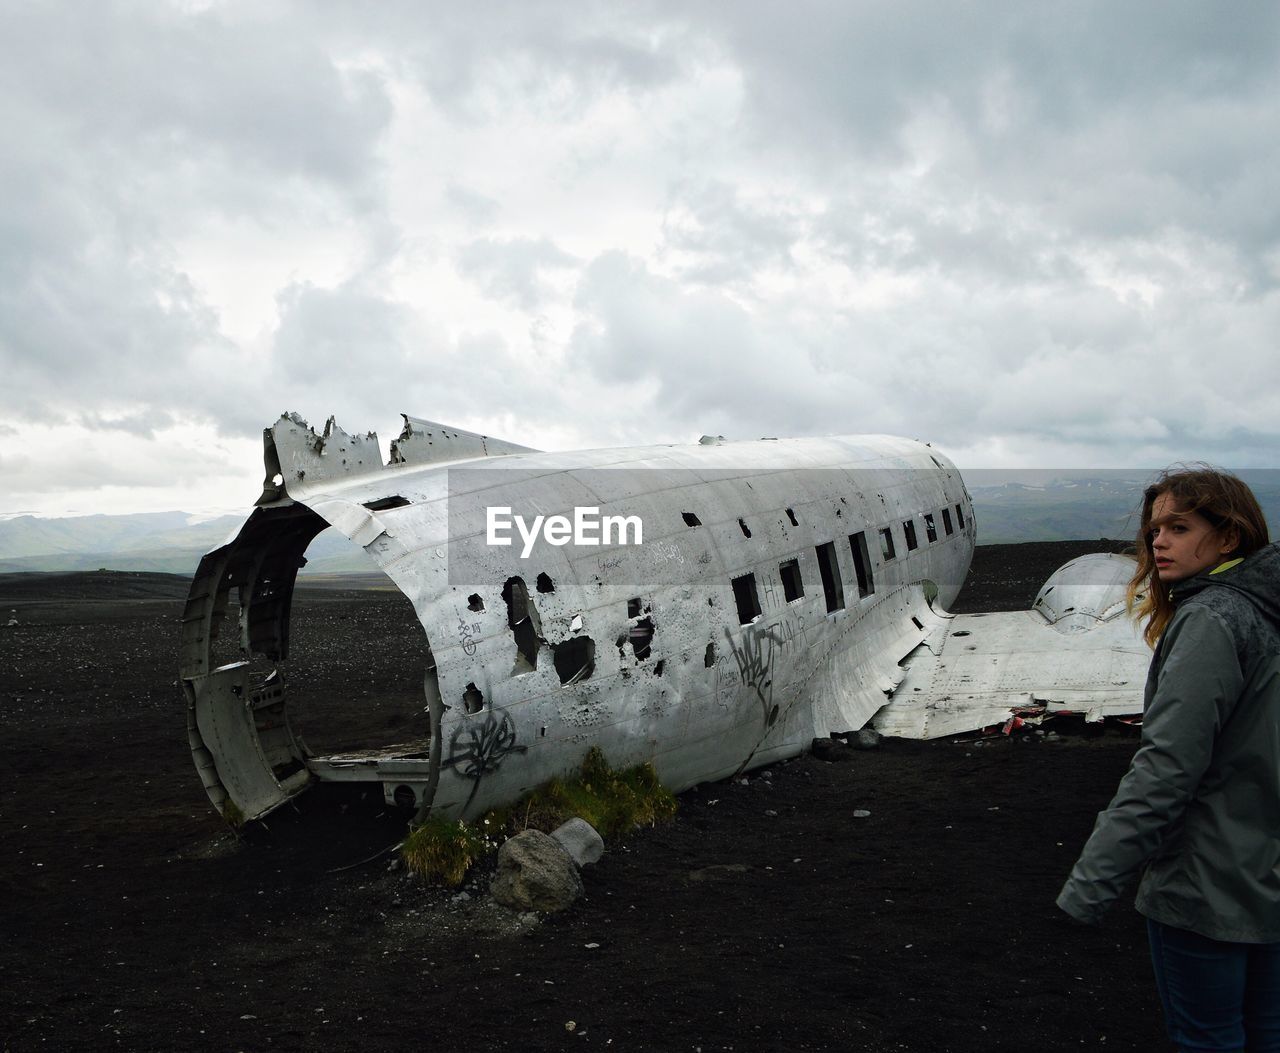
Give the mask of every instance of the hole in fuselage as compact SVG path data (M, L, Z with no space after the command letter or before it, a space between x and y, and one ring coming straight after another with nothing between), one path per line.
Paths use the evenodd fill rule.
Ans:
M369 553L332 528L324 529L307 544L300 537L315 519L308 515L280 516L279 527L264 535L260 578L276 561L297 563L298 556L285 556L292 544L305 545L305 565L298 573L291 598L284 601L283 622L271 599L257 598L249 612L250 637L259 637L253 649L287 648L287 657L276 663L262 656L253 660L275 670L285 690L287 725L311 757L398 746L397 754L426 753L430 731L426 694L436 689L435 667L427 637L410 601L379 568ZM234 603L229 603L223 632L236 637ZM284 640L272 641L272 625L279 625ZM262 730L269 722L259 721L263 742L276 730Z
M648 658L651 651L651 643L655 630L654 624L651 618L647 616L640 619L628 629L628 637L636 660L640 661Z
M575 636L561 643L552 645L554 664L562 684L569 685L589 678L594 670L595 645L589 636Z
M523 579L517 576L506 580L501 594L507 607L508 626L512 633L516 649L515 661L512 672L515 675L536 670L537 658L540 641L541 625L536 607L531 602Z

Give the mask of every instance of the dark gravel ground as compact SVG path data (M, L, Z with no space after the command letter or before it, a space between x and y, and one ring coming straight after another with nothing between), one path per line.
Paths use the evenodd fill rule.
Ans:
M886 743L827 763L810 757L683 794L677 820L616 845L585 876L588 895L569 912L531 924L485 905L481 873L462 898L386 870L386 856L361 864L400 838L403 824L375 804L344 809L322 796L236 841L210 809L191 764L175 667L183 581L161 575L0 576L0 613L18 610L19 626L0 629L0 1027L4 1049L323 1050L474 1049L1035 1051L1164 1049L1140 917L1126 903L1097 931L1060 922L1051 900L1138 742L1128 728L1092 735L1061 721L1057 735ZM334 748L372 726L393 737L416 707L422 660L412 614L396 592L302 589L295 604L293 666L307 669L301 718L315 747ZM1072 556L1108 546L1090 542L981 547L960 610L1026 607L1049 572Z

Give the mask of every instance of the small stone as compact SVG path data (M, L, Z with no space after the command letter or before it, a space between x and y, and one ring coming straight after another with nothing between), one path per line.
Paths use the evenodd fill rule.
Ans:
M855 809L852 814L856 818L865 818L870 817L871 813L869 810L863 809Z
M529 828L506 841L498 851L498 869L490 887L493 898L502 905L518 910L528 911L553 912L565 909L573 903L584 890L577 866L558 840L540 831Z
M881 744L882 735L873 728L865 727L849 738L849 744L856 749L864 750L875 749Z
M580 817L575 817L554 830L551 835L565 850L579 867L596 862L603 856L605 848L603 840L600 835L590 824Z
M837 761L846 749L843 743L838 742L828 737L814 738L811 743L810 751L815 759L829 763Z

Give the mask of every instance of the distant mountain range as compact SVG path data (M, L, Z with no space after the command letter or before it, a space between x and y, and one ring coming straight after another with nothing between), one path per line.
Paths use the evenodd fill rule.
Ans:
M1048 478L1032 482L1007 477L1027 474L1052 476L1049 472L1023 473L1008 470L969 469L963 473L975 507L979 544L1011 543L1033 541L1084 540L1103 538L1128 539L1135 537L1139 520L1142 488L1155 476L1153 472L1111 470L1095 474ZM1269 470L1243 471L1238 473L1253 489L1273 530L1280 525L1280 472Z
M47 518L24 515L0 520L0 572L94 570L139 570L192 575L203 554L227 541L246 519L244 515L225 515L210 519L194 517L182 512L163 512ZM364 551L331 528L319 534L308 549L304 574L370 572L379 569Z
M228 540L244 521L242 514L203 519L180 512L41 518L28 515L0 518L0 572L91 570L139 570L192 574L202 554ZM969 469L963 473L973 500L980 544L1132 537L1136 530L1140 492L1152 473L1130 470L1056 476L1051 472ZM311 542L303 574L346 574L378 570L364 551L330 528ZM1280 471L1240 472L1254 489L1273 528L1280 523Z

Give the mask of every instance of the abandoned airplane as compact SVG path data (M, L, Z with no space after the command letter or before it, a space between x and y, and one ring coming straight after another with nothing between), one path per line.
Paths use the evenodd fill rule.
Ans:
M593 744L618 768L650 760L663 784L675 791L799 754L816 739L873 726L887 734L930 738L1058 709L1103 713L1139 713L1148 652L1123 612L1123 590L1133 563L1115 555L1084 556L1055 572L1029 611L963 616L947 614L967 573L977 532L970 497L954 464L923 442L883 436L784 439L545 453L409 416L384 465L375 434L347 435L330 420L321 436L291 413L264 432L266 479L257 507L233 538L201 559L185 607L181 659L191 750L210 800L230 819L258 819L317 781L379 783L387 801L426 814L473 818L577 767ZM418 742L343 755L312 756L289 726L285 676L292 590L308 543L328 525L363 547L412 603L430 648ZM234 626L239 646L226 662L226 628Z

